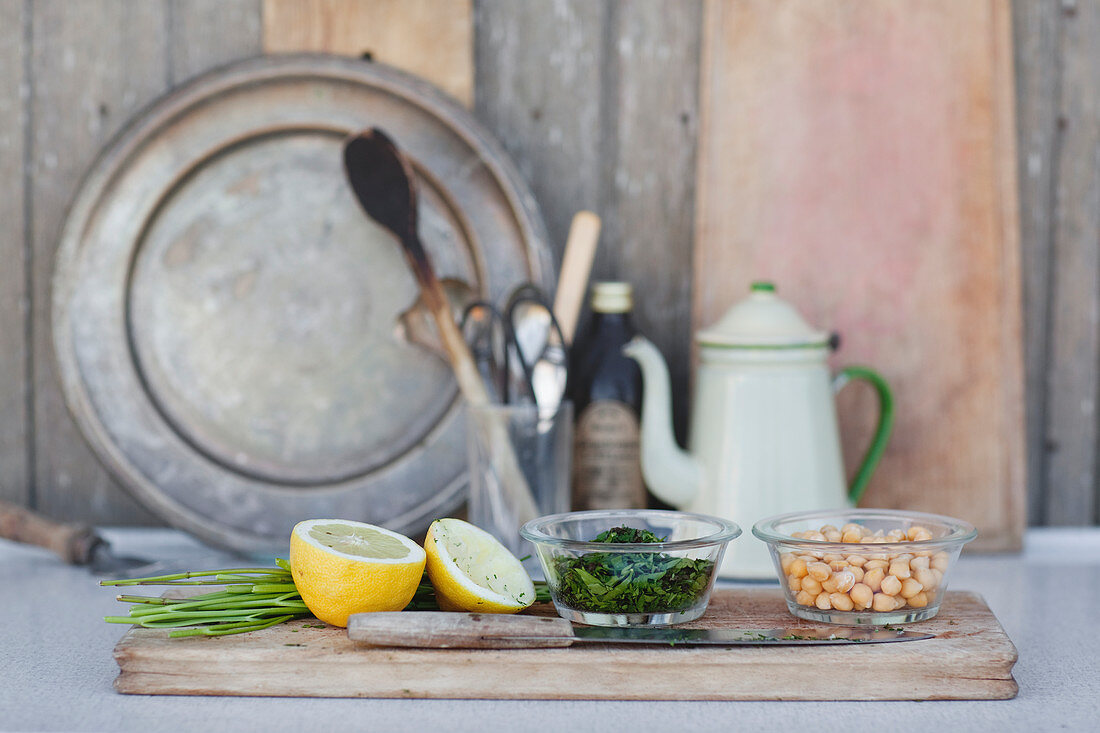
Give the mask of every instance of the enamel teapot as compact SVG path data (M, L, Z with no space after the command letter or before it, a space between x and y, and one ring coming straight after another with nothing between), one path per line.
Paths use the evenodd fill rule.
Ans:
M678 447L672 431L668 371L660 352L646 339L637 336L623 350L640 364L644 382L641 436L641 462L644 479L654 495L677 508L729 518L746 528L765 516L786 512L837 508L858 502L886 446L893 420L892 396L885 380L870 368L849 366L832 377L826 363L831 341L830 334L810 327L793 306L778 297L772 283L754 282L747 298L734 305L717 324L696 334L700 354L687 453ZM875 436L850 486L846 487L833 395L854 378L869 382L877 392L879 413ZM755 540L731 543L718 573L724 578L771 579L776 577L766 544Z

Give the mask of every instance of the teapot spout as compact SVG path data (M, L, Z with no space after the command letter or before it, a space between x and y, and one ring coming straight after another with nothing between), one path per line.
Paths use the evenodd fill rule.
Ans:
M671 400L668 369L662 356L653 343L638 335L623 348L623 353L639 363L644 380L644 393L641 426L641 461L642 473L649 488L659 499L675 507L684 507L700 492L703 478L703 471L697 460L677 445L672 429Z

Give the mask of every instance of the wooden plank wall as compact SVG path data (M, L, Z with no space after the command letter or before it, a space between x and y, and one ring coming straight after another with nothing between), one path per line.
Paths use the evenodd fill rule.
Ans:
M1098 418L1096 406L1100 374L1100 119L1100 0L1069 0L1060 3L1017 0L1013 3L1017 91L1017 119L1025 330L1026 387L1028 415L1029 519L1032 524L1094 524L1100 519L1097 476Z
M152 522L97 464L66 413L55 376L49 336L50 275L57 234L78 181L103 144L143 105L190 77L228 61L262 53L265 4L252 0L0 0L0 326L0 494L60 518L107 523ZM689 360L692 220L702 12L700 2L581 0L534 2L475 0L473 7L474 110L511 152L541 204L558 260L571 214L580 207L598 210L606 222L594 276L630 278L640 290L637 321L669 358L677 399L676 422L683 438ZM1028 404L1029 512L1032 524L1090 524L1099 521L1097 449L1100 346L1100 92L1100 0L1055 2L1013 1L1014 13Z

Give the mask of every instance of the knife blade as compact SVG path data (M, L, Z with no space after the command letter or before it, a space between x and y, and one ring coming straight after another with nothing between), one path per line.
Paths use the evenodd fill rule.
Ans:
M445 612L381 612L356 614L349 617L348 636L352 641L370 646L418 648L558 648L580 643L662 645L669 646L797 646L862 644L913 641L933 638L932 634L877 627L712 628L708 629L663 627L632 628L575 626L564 618Z

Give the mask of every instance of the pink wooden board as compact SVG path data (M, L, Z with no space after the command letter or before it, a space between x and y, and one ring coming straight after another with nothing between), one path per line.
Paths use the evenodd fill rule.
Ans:
M974 523L981 534L975 545L986 549L1019 548L1024 524L1025 468L1018 238L1010 18L1007 0L898 2L888 0L796 2L710 0L706 7L695 261L694 327L710 325L760 277L776 281L780 295L794 302L814 325L839 331L843 340L835 364L863 363L880 370L896 390L897 420L892 442L862 502L865 506L910 508L958 516ZM839 399L846 465L853 472L874 428L874 398L869 389L851 387Z

